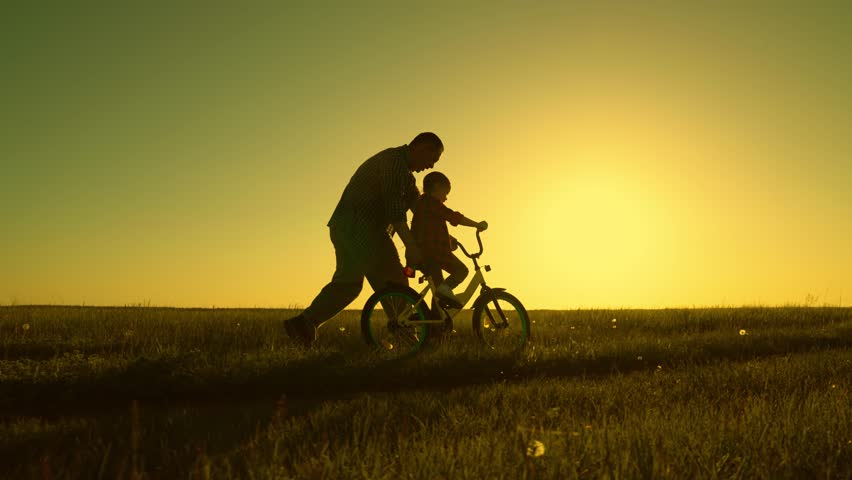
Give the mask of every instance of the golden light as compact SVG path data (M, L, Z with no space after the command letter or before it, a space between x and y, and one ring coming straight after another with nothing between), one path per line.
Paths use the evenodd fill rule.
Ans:
M669 228L647 194L641 187L625 178L600 172L589 171L582 174L567 174L548 189L540 192L527 213L530 231L537 232L534 241L536 248L530 250L542 260L556 262L557 266L570 267L571 271L581 272L586 281L601 281L612 275L626 275L651 264L649 257L654 248L654 240Z

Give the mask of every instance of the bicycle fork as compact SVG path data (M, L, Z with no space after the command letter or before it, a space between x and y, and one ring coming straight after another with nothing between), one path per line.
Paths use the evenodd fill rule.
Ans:
M489 290L488 294L491 298L491 300L484 304L484 309L487 316L491 324L496 328L500 329L509 327L508 320L502 309L499 304L495 295ZM493 303L494 307L497 311L500 318L500 322L495 321L494 316L493 316L489 307L489 303Z

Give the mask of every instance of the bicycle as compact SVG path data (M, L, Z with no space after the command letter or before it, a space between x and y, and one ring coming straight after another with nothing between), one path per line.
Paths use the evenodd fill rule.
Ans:
M407 285L391 284L370 296L362 310L361 321L362 335L367 344L376 350L385 352L396 351L403 355L416 353L425 344L431 326L442 325L449 326L473 296L479 286L480 292L472 306L472 328L479 339L492 350L513 351L523 348L530 336L529 317L522 303L503 288L493 288L486 284L483 271L490 272L490 265L480 266L478 261L484 250L479 230L476 236L480 251L471 255L459 241L459 247L465 255L473 261L475 272L464 292L457 295L461 303L460 307L435 295L436 286L430 276L424 275L419 278L419 283L429 282L427 286L419 293ZM425 298L429 292L436 301L432 303L437 312L426 305ZM414 277L415 270L409 270L405 276ZM383 309L378 309L380 303Z

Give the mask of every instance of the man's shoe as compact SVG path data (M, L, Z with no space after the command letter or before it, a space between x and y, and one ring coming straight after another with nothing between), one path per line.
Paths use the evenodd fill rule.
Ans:
M297 343L307 348L311 347L316 339L317 330L313 323L300 314L300 315L284 321L284 328L288 336Z
M446 307L461 309L463 306L460 300L446 284L442 282L442 284L438 286L436 290L436 294L441 304Z

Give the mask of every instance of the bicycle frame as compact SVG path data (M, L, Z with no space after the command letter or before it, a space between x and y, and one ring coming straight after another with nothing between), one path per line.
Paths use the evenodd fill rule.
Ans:
M471 300L479 287L488 288L486 284L482 270L490 271L490 265L485 265L481 268L477 260L481 255L483 251L482 244L478 230L476 235L480 250L477 254L469 254L463 246L459 243L457 244L467 257L472 259L475 267L475 272L464 292L456 295L462 305L462 308L446 308L438 306L437 310L441 317L440 319L413 320L408 320L413 308L417 307L420 303L425 301L426 294L431 291L434 299L435 297L436 287L431 276L424 275L420 277L419 283L428 282L427 286L420 291L418 299L413 306L407 308L401 313L397 319L400 326L408 326L424 324L443 324L447 320L452 320L463 310L465 305Z

